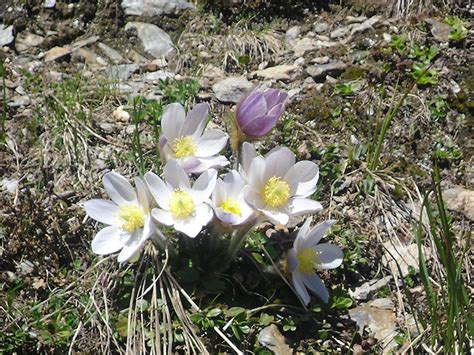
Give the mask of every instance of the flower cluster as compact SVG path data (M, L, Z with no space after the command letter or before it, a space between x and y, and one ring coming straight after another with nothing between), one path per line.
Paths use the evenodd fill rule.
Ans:
M240 159L233 170L229 170L222 177L218 177L218 170L227 166L230 161L219 153L226 147L229 137L226 133L216 129L206 129L210 107L205 103L199 104L187 113L179 103L169 104L162 115L162 135L159 140L162 161L164 165L162 177L150 171L141 178L135 178L135 188L120 174L113 172L105 174L103 183L110 200L94 199L86 202L84 206L88 216L108 226L99 231L92 242L92 252L102 255L118 252L118 261L123 262L131 259L139 253L147 239L159 240L161 247L168 242L162 232L163 226L171 226L186 237L196 238L211 221L232 232L227 259L231 259L252 227L264 221L285 225L303 215L322 210L321 204L309 198L316 190L319 174L318 166L312 161L296 161L295 154L285 147L277 147L263 156L258 154L253 144L245 141L245 137L257 138L265 135L274 127L286 104L287 94L274 90L263 91L254 89L242 99L237 107L236 124L243 139L237 142ZM315 270L338 267L342 261L341 249L329 244L317 244L334 221L326 221L309 231L311 219L307 219L299 231L287 258L288 269L295 290L304 304L309 303L310 299L306 287L327 303L329 295Z

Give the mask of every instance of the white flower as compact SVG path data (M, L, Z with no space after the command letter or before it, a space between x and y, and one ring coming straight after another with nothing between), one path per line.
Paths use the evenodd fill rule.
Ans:
M84 206L87 214L92 218L109 226L100 230L92 241L92 251L97 254L102 255L114 253L121 250L118 256L118 261L123 262L128 260L138 253L143 244L155 231L155 227L150 214L150 207L147 189L143 181L139 178L135 178L135 183L136 189L121 175L115 172L111 172L104 175L103 182L105 189L111 200L93 199L86 202Z
M333 269L341 265L343 258L343 253L340 248L334 245L326 243L318 244L321 239L329 228L337 221L333 220L327 220L314 227L308 232L312 218L308 218L300 229L294 242L293 247L289 252L287 258L288 271L291 273L291 280L296 292L306 306L310 302L310 297L306 289L307 288L320 298L323 302L327 303L329 299L329 294L321 279L316 275L315 270Z
M217 173L215 169L210 169L201 174L192 187L188 176L185 171L176 160L170 160L164 167L164 181L152 172L145 174L145 180L151 193L159 207L152 210L152 216L159 222L165 225L172 226L177 230L192 238L196 237L205 225L212 219L213 215L212 209L207 203L216 183Z
M233 170L226 174L223 180L218 179L212 197L212 205L217 218L223 222L233 225L238 225L247 221L253 213L253 209L248 205L244 198L243 190L244 186L244 182L238 171Z
M245 188L245 196L246 200L249 204L263 213L272 223L287 224L290 217L318 211L323 208L319 202L306 198L316 191L316 186L319 176L319 169L315 163L308 161L301 161L295 164L295 156L287 147L278 147L267 154L265 157L259 156L254 157L249 166L244 154L243 165L248 184Z
M162 118L162 135L160 138L160 146L163 163L174 158L184 168L187 173L201 173L210 168L219 168L228 165L229 161L225 157L217 154L227 145L228 135L222 131L213 129L204 131L207 122L209 107L207 103L197 104L186 116L183 106L178 103L173 103L167 106Z

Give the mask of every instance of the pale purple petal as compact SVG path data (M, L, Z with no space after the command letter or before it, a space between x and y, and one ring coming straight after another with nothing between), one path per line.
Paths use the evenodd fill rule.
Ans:
M261 212L274 224L278 224L285 225L287 224L289 220L289 216L285 213L280 211L274 210L261 209Z
M284 177L290 168L295 165L295 155L292 151L285 147L281 147L280 149L274 151L270 154L266 156L265 161L265 170L263 178L266 181L272 177Z
M287 261L288 272L292 273L295 272L299 265L299 263L297 257L297 253L294 247L291 249L290 249L287 255L286 261Z
M152 172L147 172L144 177L150 192L157 204L162 208L168 207L168 202L172 194L171 190L168 186L162 179Z
M298 251L302 249L304 240L307 235L312 221L312 217L308 217L298 231L294 244L294 248Z
M246 125L250 119L251 121L256 117L265 115L268 109L266 100L262 94L258 92L254 92L248 96L245 101L244 101L239 105L236 113L238 122L241 127Z
M289 201L287 209L291 215L300 215L308 213L313 213L322 210L322 205L317 201L305 198L293 198Z
M200 174L208 169L213 168L218 169L226 166L229 165L229 162L225 156L214 156L216 157L204 158L196 158L199 163L199 165L190 167L186 167L186 172L191 173Z
M141 178L137 177L134 179L137 193L138 201L144 211L148 214L149 210L150 210L149 197L149 193L147 188L144 182Z
M97 233L92 242L92 251L96 254L100 255L104 255L114 253L123 248L126 243L130 237L130 233L125 232L117 226L109 226L102 229Z
M190 189L190 183L189 178L185 171L176 160L170 160L165 166L163 172L164 177L166 182L175 189Z
M329 295L328 291L319 276L315 274L302 274L302 279L304 284L310 291L316 295L326 304L329 300Z
M251 161L257 156L255 148L253 144L246 142L244 142L242 146L242 158L241 162L243 170L243 173L245 173L245 177L243 178L246 178L248 172L250 167Z
M84 207L88 216L99 222L109 225L119 225L119 221L117 217L119 212L119 209L117 205L111 201L107 200L97 199L93 199L85 202Z
M342 250L338 247L332 244L326 243L322 243L314 246L314 250L319 253L318 261L315 266L319 269L333 269L338 267L342 264L344 256Z
M310 297L303 282L302 275L298 272L297 271L292 273L292 277L291 278L292 284L297 294L304 305L308 305L310 301Z
M299 161L289 169L284 176L284 178L289 184L293 194L297 196L308 197L316 191L316 185L318 181L319 177L319 171L318 166L314 163L310 161Z
M205 201L208 200L215 186L217 177L217 171L213 169L210 169L203 172L194 183L191 191L190 192L196 205L200 204Z
M170 226L174 224L174 219L169 211L161 209L155 208L154 208L151 213L152 217L158 222L164 225Z
M125 245L123 247L116 260L121 263L130 260L141 248L146 240L146 238L143 238L143 228L139 228L136 232L135 231Z
M130 183L121 175L114 172L110 172L104 175L103 180L104 187L106 191L109 196L117 205L126 204L137 202L137 197L135 191Z
M277 121L278 117L266 115L262 116L258 116L253 119L246 122L241 128L244 133L250 136L255 137L259 137L267 134L275 125Z
M218 154L226 145L228 140L228 136L226 133L219 130L208 130L196 141L196 157L211 157Z
M188 112L181 131L181 135L184 136L191 135L195 139L201 136L204 129L207 123L208 116L209 112L209 105L206 103L201 103L194 106L193 109Z
M161 120L161 125L163 134L167 139L167 140L172 142L176 138L181 137L181 132L183 124L185 120L185 113L184 109L182 105L178 103L172 103L167 106Z
M327 220L312 228L303 238L303 242L302 245L304 248L314 246L318 243L325 234L330 227L337 221L335 220Z

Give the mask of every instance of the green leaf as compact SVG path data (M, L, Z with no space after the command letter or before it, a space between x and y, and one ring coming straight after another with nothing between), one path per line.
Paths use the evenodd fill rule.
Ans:
M331 308L336 309L346 309L352 306L353 302L351 298L347 297L340 296L336 296L334 299L333 303L331 306Z
M260 325L265 326L269 325L270 324L274 321L274 317L265 313L262 313L260 316L259 323Z
M222 312L222 310L218 308L215 308L208 311L206 316L210 318L216 317L220 315Z
M226 313L228 317L237 317L242 314L245 313L246 313L246 309L245 309L241 307L231 307L233 308L229 308Z

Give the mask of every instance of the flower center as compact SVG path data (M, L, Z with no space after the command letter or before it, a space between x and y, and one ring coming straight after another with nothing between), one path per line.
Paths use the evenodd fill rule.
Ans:
M173 145L172 147L176 158L181 158L189 156L194 156L197 148L192 136L188 135L189 136L184 136L177 138L176 137L173 141Z
M169 201L169 209L172 215L177 219L186 219L194 213L195 209L195 205L193 200L188 192L178 189L176 189L173 193Z
M313 249L309 248L306 248L301 251L297 253L298 267L298 271L308 274L309 273L313 273L315 268L315 263L316 263L319 256L319 253L317 252Z
M241 210L239 204L236 200L229 198L227 198L220 206L220 208L229 213L235 214L236 215L241 216Z
M287 203L290 196L290 188L287 182L280 177L274 176L268 180L263 189L263 199L266 204L271 207L279 207Z
M138 229L144 226L145 214L144 210L140 207L134 204L130 204L124 205L119 206L119 211L118 216L123 222L121 226L122 229L130 233L132 233Z

